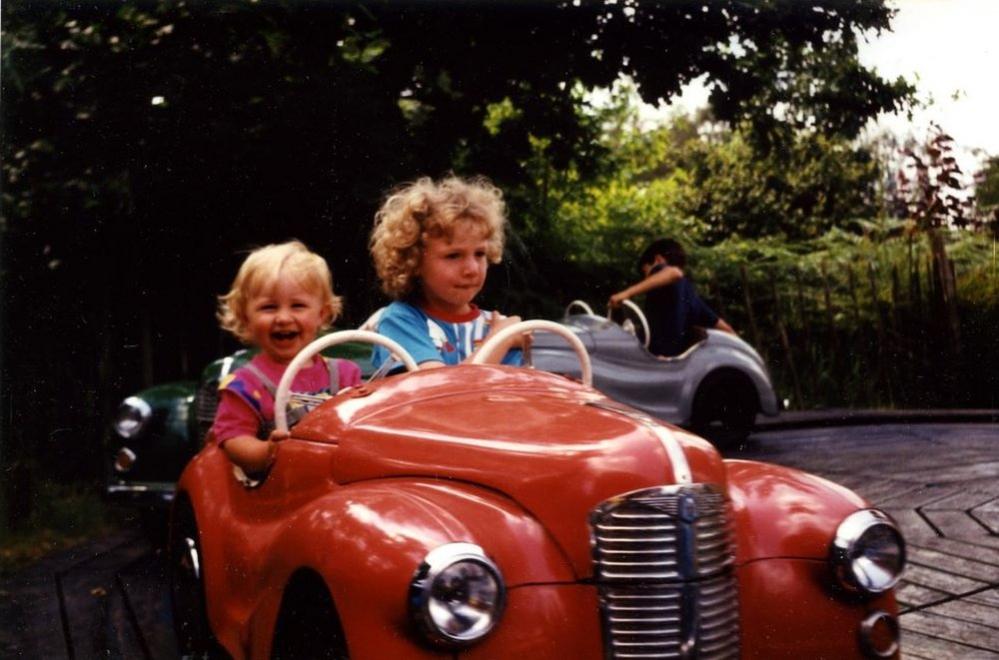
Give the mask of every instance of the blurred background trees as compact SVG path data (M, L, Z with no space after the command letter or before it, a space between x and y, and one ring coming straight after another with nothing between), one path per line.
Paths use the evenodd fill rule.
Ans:
M999 234L999 156L991 156L985 160L983 167L976 174L976 191L975 196L976 208L980 222L988 227L994 235Z
M72 5L24 1L4 3L2 40L3 156L2 227L3 461L9 517L18 521L28 503L32 475L95 478L106 462L100 448L109 415L122 397L149 383L196 377L202 365L236 346L216 329L213 311L247 248L296 236L328 259L347 303L342 325L355 325L386 301L378 292L366 247L371 218L387 188L421 175L485 174L506 192L512 226L505 262L493 273L483 302L528 316L557 316L568 299L583 297L597 304L632 277L634 256L653 235L679 235L695 253L694 272L715 303L749 328L746 286L770 281L763 264L783 272L779 285L795 282L781 264L802 264L804 254L863 248L902 230L887 222L886 164L856 136L871 116L907 107L913 90L904 80L886 81L857 61L857 35L888 28L891 13L882 0L801 3L577 1L553 3L293 2L141 3ZM646 127L638 116L637 101L667 100L701 76L710 87L710 111ZM827 318L819 307L800 316L810 324ZM824 403L821 387L797 403ZM764 302L762 319L778 307Z

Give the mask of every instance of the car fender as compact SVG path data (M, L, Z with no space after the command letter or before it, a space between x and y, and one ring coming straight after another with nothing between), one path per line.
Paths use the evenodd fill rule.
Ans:
M272 602L261 602L260 618L252 627L261 632L271 630L280 599L273 597L295 571L307 566L321 575L328 586L347 635L352 654L364 658L372 654L387 657L393 648L410 648L407 596L411 579L429 551L448 542L477 543L498 566L509 590L525 584L572 582L575 578L568 561L540 523L510 500L497 493L470 484L436 480L395 478L356 483L339 489L305 506L287 521L270 554L273 560L263 592Z
M746 460L725 460L736 540L736 565L774 557L826 560L837 527L848 514L869 506L863 498L846 488L820 477L787 467Z
M682 424L690 424L694 400L699 388L709 376L722 370L736 370L748 380L754 388L760 411L768 415L775 415L778 411L777 399L769 377L761 363L752 354L723 344L715 343L710 339L693 349L687 358L690 362L687 371L689 375L683 385L679 406Z
M852 512L868 507L867 502L848 489L816 476L785 467L743 460L726 460L736 550L735 571L738 581L743 657L757 659L812 657L859 657L858 641L863 619L877 612L886 612L896 617L899 610L892 591L868 598L857 598L842 591L838 586L829 562L830 544L840 523ZM843 631L853 630L856 635L844 635Z
M259 519L245 526L239 503L231 502L231 485L212 488L213 497L206 496L204 488L187 488L198 480L220 477L231 469L222 452L211 448L198 455L182 476L179 487L189 493L201 531L209 619L221 643L235 654L241 648L254 655L269 648L284 588L295 572L305 569L320 575L332 595L354 655L384 655L392 650L413 649L407 618L407 589L416 570L430 549L449 542L475 542L497 563L509 590L528 584L573 582L576 578L567 559L542 525L514 502L499 493L464 482L396 477L338 486L330 482L326 492L297 506L293 513L270 520L266 505L261 505ZM357 644L378 644L362 653Z

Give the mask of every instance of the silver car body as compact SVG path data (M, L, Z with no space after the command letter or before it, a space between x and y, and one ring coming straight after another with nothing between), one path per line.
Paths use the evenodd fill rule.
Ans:
M609 397L630 405L668 422L683 426L690 424L694 398L700 385L708 375L721 370L736 370L745 375L755 388L759 403L759 411L768 415L776 415L780 407L763 360L754 348L737 336L716 330L706 330L706 337L678 356L668 358L658 357L650 353L635 336L608 319L591 314L573 314L562 319L562 323L572 329L588 348L593 368L594 386ZM530 357L535 368L577 377L581 371L576 357L565 341L551 334L535 333Z

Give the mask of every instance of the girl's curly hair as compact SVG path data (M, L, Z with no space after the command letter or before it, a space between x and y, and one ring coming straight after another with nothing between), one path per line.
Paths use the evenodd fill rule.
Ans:
M502 257L506 219L504 202L501 191L483 177L467 179L451 176L436 182L427 176L395 189L387 197L376 215L369 246L383 291L394 299L404 298L414 290L426 241L431 238L450 238L458 222L473 222L484 230L487 243L487 257L491 263L499 263Z

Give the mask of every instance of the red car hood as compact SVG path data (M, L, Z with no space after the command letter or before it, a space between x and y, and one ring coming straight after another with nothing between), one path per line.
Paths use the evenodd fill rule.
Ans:
M685 456L694 482L716 483L724 488L725 468L710 443L670 426L660 433L593 389L549 373L507 367L466 365L445 369L429 370L388 379L371 388L370 395L342 394L313 412L294 429L295 438L336 444L333 476L339 484L378 478L413 477L453 480L475 484L506 494L545 525L565 552L579 577L591 574L588 515L596 506L614 495L677 481L664 443L674 443Z

